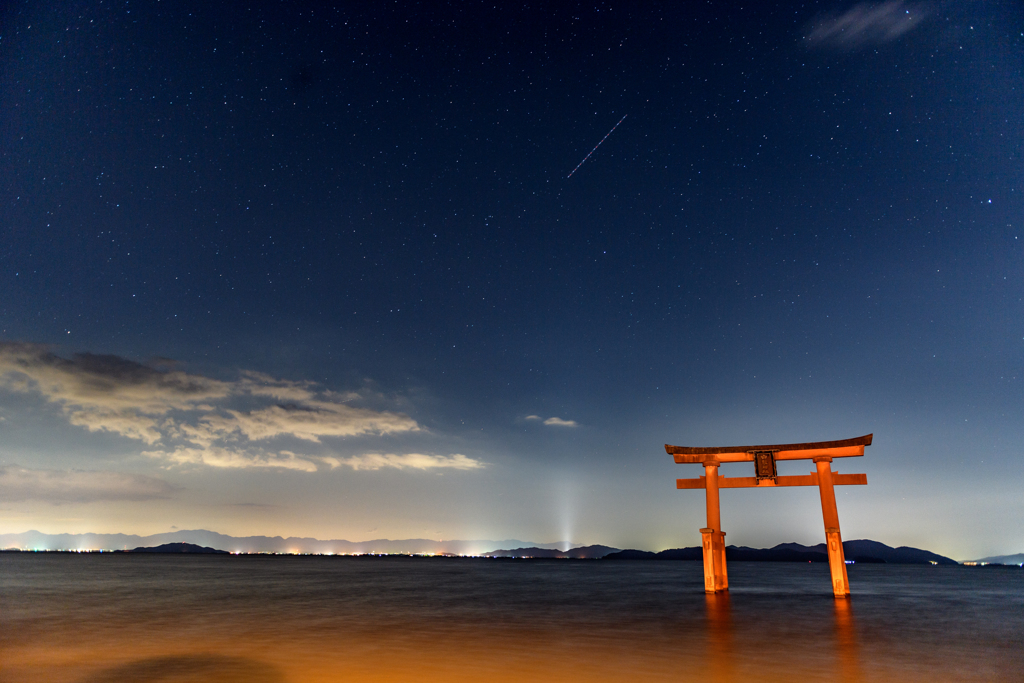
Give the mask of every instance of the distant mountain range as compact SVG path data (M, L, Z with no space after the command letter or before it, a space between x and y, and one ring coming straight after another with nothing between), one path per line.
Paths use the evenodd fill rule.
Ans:
M1018 554L987 557L974 561L979 564L1001 564L1008 565L1012 564L1016 565L1020 565L1024 564L1024 553L1016 553Z
M955 560L927 551L909 547L894 548L876 541L866 540L855 540L843 542L845 559L858 563L923 564L957 565ZM746 547L726 546L726 561L769 561L828 562L827 551L824 543L808 546L795 543L784 543L768 549L757 549ZM607 560L626 559L653 560L702 560L702 547L692 547L666 550L657 553L635 550L625 550L603 556Z
M392 540L380 539L361 542L342 540L321 540L312 538L251 536L247 537L235 537L201 529L197 530L184 530L146 536L119 534L45 534L35 531L12 534L0 534L0 549L51 550L126 550L142 547L153 547L171 543L187 543L232 552L253 553L376 554L433 554L480 555L502 548L536 547L553 551L567 546L565 542L545 544L511 539L495 541L487 540L455 540L445 541L425 539Z
M116 534L66 534L50 535L32 531L15 534L0 534L0 549L47 550L116 550L138 552L205 552L347 554L406 554L461 555L518 558L637 560L702 560L702 549L698 547L671 549L655 553L641 550L621 550L599 544L562 550L566 543L537 544L514 540L497 541L481 540L469 541L463 540L437 541L426 539L389 540L381 539L363 542L258 536L235 537L204 530L182 530L147 536ZM894 548L872 540L844 541L845 558L861 563L921 564L958 564L955 560L924 550L907 547ZM828 562L824 542L810 547L795 543L784 543L768 549L727 546L726 555L729 561L771 561ZM1012 564L1024 563L1024 554L986 558L977 562Z

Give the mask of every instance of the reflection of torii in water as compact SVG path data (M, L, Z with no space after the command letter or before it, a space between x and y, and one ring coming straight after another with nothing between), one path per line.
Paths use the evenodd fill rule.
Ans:
M674 457L676 463L699 463L705 466L705 475L695 479L677 479L677 489L706 489L707 527L701 529L703 550L705 586L706 592L713 593L728 590L724 537L720 519L719 488L796 486L819 486L826 537L828 557L835 597L847 597L850 593L833 485L867 484L866 474L839 474L832 471L830 463L836 457L863 456L865 446L871 445L873 434L857 438L837 441L774 445L696 448L665 445L666 452ZM810 459L816 464L816 472L799 476L777 476L775 461ZM755 477L718 477L718 469L721 463L753 461L755 465Z

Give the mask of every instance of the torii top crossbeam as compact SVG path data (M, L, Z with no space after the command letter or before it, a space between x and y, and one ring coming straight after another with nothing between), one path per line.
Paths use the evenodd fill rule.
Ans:
M772 452L776 461L785 460L813 459L817 457L851 457L864 455L864 447L872 444L873 433L864 436L844 440L787 444L726 447L688 447L665 445L666 452L674 457L675 462L679 464L690 463L703 463L716 460L720 463L753 461L757 452Z

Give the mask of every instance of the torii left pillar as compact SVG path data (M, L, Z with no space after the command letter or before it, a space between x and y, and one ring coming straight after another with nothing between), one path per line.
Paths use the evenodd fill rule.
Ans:
M704 462L705 467L707 523L707 527L701 529L705 584L705 593L716 593L728 590L728 581L724 540L725 534L721 529L718 472L720 463L716 459Z

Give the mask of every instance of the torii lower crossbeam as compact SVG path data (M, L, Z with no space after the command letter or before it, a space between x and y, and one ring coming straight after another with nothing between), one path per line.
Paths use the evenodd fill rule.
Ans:
M795 486L815 486L819 487L833 590L836 597L848 597L850 592L834 490L834 485L867 485L866 474L839 474L831 470L832 458L863 456L865 446L871 445L873 434L857 438L839 441L764 446L693 448L666 445L666 452L674 456L676 463L704 464L705 476L689 479L677 479L677 489L702 489L706 490L707 526L701 529L704 564L705 590L710 593L728 590L724 537L725 533L721 530L719 492L720 488L765 488ZM815 463L816 471L803 476L777 476L775 464L776 460L810 459ZM756 477L719 477L718 468L722 462L738 462L754 461Z

